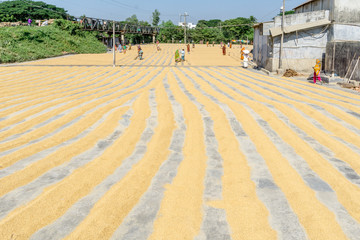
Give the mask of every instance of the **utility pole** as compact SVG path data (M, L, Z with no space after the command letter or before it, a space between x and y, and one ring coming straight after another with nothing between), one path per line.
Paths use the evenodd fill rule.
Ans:
M116 58L115 45L116 41L115 43L115 21L113 21L113 67L117 66L116 65Z
M284 34L284 30L285 14L285 0L283 0L282 13L282 23L281 27L282 31L280 47L279 62L279 69L282 69L283 61L282 62L283 54L283 50Z
M184 29L184 43L187 44L187 24L186 17L190 16L185 12L184 14L185 15L180 15L180 20L181 18L181 16L184 16L184 23L183 21Z

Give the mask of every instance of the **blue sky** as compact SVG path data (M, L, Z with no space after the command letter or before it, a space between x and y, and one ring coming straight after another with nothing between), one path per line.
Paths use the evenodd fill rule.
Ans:
M174 1L172 0L96 0L41 0L44 2L65 8L71 15L80 16L84 14L88 16L113 20L123 20L135 13L139 19L151 22L152 12L157 8L161 14L161 20L171 20L176 24L179 20L179 14L186 12L190 15L189 22L195 23L199 20L203 19L207 20L212 19L218 19L225 20L230 18L255 16L260 21L265 21L270 20L278 13L283 1L281 0L228 0L226 1L212 0L203 1L189 0ZM286 0L286 10L289 10L302 3L306 0Z

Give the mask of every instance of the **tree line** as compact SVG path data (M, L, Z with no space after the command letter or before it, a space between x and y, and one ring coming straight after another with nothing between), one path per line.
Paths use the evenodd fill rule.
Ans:
M240 17L223 21L218 19L206 20L199 20L195 29L187 29L187 41L198 43L201 41L206 41L219 43L220 41L227 42L233 40L253 40L253 29L252 25L256 22L256 18L252 16L248 18ZM19 21L26 22L28 18L35 19L74 19L67 12L65 9L57 7L53 5L38 1L24 0L13 0L0 3L0 22L15 22ZM171 20L160 22L161 13L156 9L152 14L152 23L145 21L139 20L135 14L121 22L127 24L145 26L160 26L160 32L157 38L160 42L165 43L184 41L184 27L175 25ZM128 41L133 43L148 42L152 42L152 36L146 36L139 34L126 34L125 37Z
M195 43L199 43L201 41L207 42L208 40L210 43L214 42L218 43L222 41L227 42L233 40L247 40L252 41L254 32L252 25L256 23L256 18L252 16L248 18L240 17L233 19L222 21L218 19L206 20L201 20L197 22L196 28L192 29L187 29L187 40L190 42L194 41ZM184 27L174 25L172 21L169 20L160 24L161 29L158 38L160 42L166 42L179 41L184 40Z
M65 9L57 7L54 5L48 4L40 1L22 0L15 0L11 1L5 1L0 4L0 22L26 22L28 18L35 19L42 19L40 20L49 19L66 19L70 17Z

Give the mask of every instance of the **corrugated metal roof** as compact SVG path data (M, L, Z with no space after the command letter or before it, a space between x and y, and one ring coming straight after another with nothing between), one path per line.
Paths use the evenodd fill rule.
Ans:
M303 6L304 5L305 5L311 2L315 1L317 0L309 0L296 7L293 9L296 9Z
M324 19L322 20L316 21L303 24L300 24L289 26L284 27L284 33L289 33L301 30L313 28L320 26L327 25L331 23L332 22L326 19ZM278 36L282 34L281 26L276 28L271 28L270 30L272 37Z

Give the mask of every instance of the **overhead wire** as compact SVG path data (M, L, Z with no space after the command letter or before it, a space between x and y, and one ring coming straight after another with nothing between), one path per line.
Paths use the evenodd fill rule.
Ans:
M126 5L128 4L123 4L119 2L112 0L101 0L101 1L111 5L123 8L132 9L139 10L143 10L134 6Z
M83 5L78 3L78 2L71 0L69 0L69 1L71 5L75 5L78 6L83 7ZM91 10L97 11L100 9L96 8L92 8L91 6L86 6L86 10L90 9ZM107 11L107 13L111 13L112 15L116 15L117 13L109 11ZM61 0L61 2L68 2L65 0Z
M152 13L155 9L153 10L145 9L135 5L135 6L130 5L116 0L101 0L105 2L106 1L107 3L115 5L121 7L125 7L129 9L133 9L135 10L147 12ZM178 14L160 14L163 16L178 16Z

